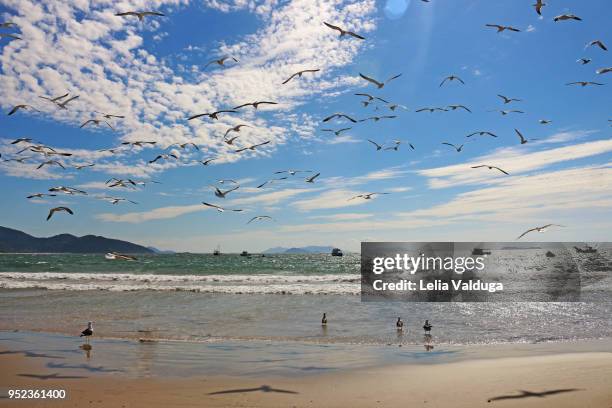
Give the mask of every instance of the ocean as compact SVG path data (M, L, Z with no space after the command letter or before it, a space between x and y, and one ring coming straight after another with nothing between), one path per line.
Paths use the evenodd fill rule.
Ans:
M113 339L148 338L175 341L204 342L265 340L325 344L421 344L423 340L422 324L426 318L433 324L433 340L438 344L458 345L510 343L531 343L612 338L612 277L609 248L602 248L597 254L578 254L585 302L449 303L362 302L360 295L360 257L357 253L334 258L328 255L255 255L247 257L231 254L216 256L200 254L144 255L134 262L105 260L103 255L55 254L0 254L0 329L41 331L77 335L89 320L93 320L97 336ZM533 250L502 251L504 257L515 261L539 254ZM399 315L405 322L405 333L397 334L394 322ZM323 312L327 313L329 323L325 329L319 324Z

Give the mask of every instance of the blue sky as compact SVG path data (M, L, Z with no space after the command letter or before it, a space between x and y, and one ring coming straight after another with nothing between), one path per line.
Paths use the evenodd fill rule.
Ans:
M539 18L529 1L350 1L155 1L83 2L0 1L0 20L15 22L20 40L0 39L2 107L6 113L16 104L31 104L41 112L23 111L0 118L0 152L3 160L19 157L11 140L26 136L74 156L60 159L67 169L52 166L35 169L46 158L30 151L26 163L0 162L2 225L43 236L61 233L106 235L173 250L208 251L220 243L224 250L261 250L269 247L327 244L357 251L362 240L424 241L428 240L511 241L525 229L553 222L567 226L526 238L538 240L610 240L610 205L612 200L610 83L611 73L596 75L595 70L612 66L611 52L584 45L597 38L610 46L612 8L606 1L550 1ZM241 109L238 114L187 121L194 114L257 100L277 101L277 106ZM269 144L244 155L222 142L226 128L245 122L236 144L240 147L271 140ZM257 190L256 186L285 169L303 169L322 173L313 184L304 182L305 172ZM87 197L65 195L29 200L24 197L62 184L87 190ZM394 114L398 118L353 124L341 121L321 122L322 118L339 111L357 118ZM195 142L201 149L167 150L181 157L151 165L147 163L172 143ZM109 188L103 183L111 177L160 181L137 189ZM391 112L385 104L363 107L356 92L367 92L408 108ZM227 177L240 181L240 188L223 199L215 197L210 186ZM78 127L86 120L98 117L94 110L127 116L110 121L117 131L101 126ZM68 93L81 96L62 111L37 96ZM97 151L135 140L157 141L156 147L125 148L115 155ZM116 17L115 12L156 9L166 17L148 17L141 24L136 17ZM366 41L338 37L323 20L366 36ZM359 77L359 72L381 80L402 72L402 76L379 90ZM415 112L418 108L463 104L473 111ZM398 151L376 151L367 138L391 146L394 139L404 140ZM240 62L204 69L205 63L228 54ZM59 213L45 222L50 207L68 205L76 214ZM204 201L245 211L219 213L200 204ZM321 70L281 85L294 71L314 68ZM487 23L514 26L522 31L497 33ZM568 12L584 20L553 22L553 16ZM470 166L484 163L503 167L510 175ZM347 199L367 192L388 192L371 200ZM110 204L103 196L128 198L139 203ZM571 81L596 81L605 86L565 86ZM337 138L321 129L353 127ZM246 222L255 215L270 215L275 221ZM494 132L498 138L465 135L482 130ZM514 131L515 127L532 141L522 146ZM455 81L438 86L450 74L458 75L466 84ZM518 109L526 113L502 115L493 109ZM505 105L497 93L523 100ZM218 158L211 166L193 163L208 157ZM460 154L442 142L465 145ZM77 170L70 165L96 163L94 167ZM584 66L575 61L582 57L593 60Z

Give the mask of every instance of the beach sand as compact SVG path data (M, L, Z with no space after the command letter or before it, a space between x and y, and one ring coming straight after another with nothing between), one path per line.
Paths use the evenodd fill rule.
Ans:
M612 408L612 353L600 352L589 352L520 357L488 358L437 364L407 364L349 370L330 374L317 374L298 377L278 376L192 376L184 378L156 376L145 378L135 378L119 374L98 375L80 370L48 368L46 356L9 352L5 349L0 355L0 386L2 395L0 406L37 407L375 407L585 407ZM65 389L68 397L64 400L15 401L6 399L7 389ZM54 374L76 378L48 378L34 377Z

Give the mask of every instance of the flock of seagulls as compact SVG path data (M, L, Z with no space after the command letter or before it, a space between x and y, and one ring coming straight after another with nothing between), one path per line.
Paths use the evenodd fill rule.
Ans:
M65 170L66 166L57 157L70 157L72 153L62 152L28 138L20 138L13 141L13 145L26 145L14 156L3 160L26 163L34 156L18 156L26 151L44 157L36 169L48 166L55 166ZM219 120L220 115L239 114L241 109L251 107L256 111L263 105L278 105L278 101L258 100L233 107L191 115L185 120L190 121L197 119ZM268 140L248 145L236 146L242 129L253 127L245 122L226 129L221 142L235 147L234 154L256 150L272 142ZM365 107L374 106L377 111L383 107L394 113L397 109L408 110L406 106L391 102L380 96L362 92L353 94L364 99L359 102ZM359 119L342 112L336 112L322 119L322 123L339 122L355 124L369 121L378 122L384 119L393 120L397 115L385 114ZM283 170L272 173L281 177L269 179L258 185L258 189L303 173L310 173L303 180L307 183L314 183L322 173L309 170ZM79 128L91 126L105 126L115 131L114 121L125 119L123 115L93 111L96 116L84 120ZM173 143L147 163L152 165L160 161L176 161L181 158L170 149L192 149L199 151L200 147L193 142ZM32 193L27 199L55 197L59 194L72 195L89 195L86 191L67 186L56 186L43 193ZM158 181L110 178L105 184L108 188L135 189ZM40 98L62 110L67 110L80 96L67 93L57 96L40 96ZM414 151L415 146L398 138L382 143L366 139L378 151L398 151L403 142ZM471 109L463 104L453 104L445 106L417 108L415 112L438 112L461 111L472 113ZM220 179L217 184L233 184L230 188L223 190L216 186L211 186L216 198L223 199L240 188L240 183L231 179ZM113 155L122 149L156 145L157 141L138 140L122 142L120 147L99 150ZM114 14L119 17L137 17L141 23L147 18L166 16L158 11L125 11ZM359 77L380 90L401 77L402 73L395 74L382 81L359 72ZM367 40L362 35L327 22L323 22L324 26L337 32L339 36L356 40ZM211 60L204 65L204 70L213 65L224 67L229 62L239 64L239 59L226 54L220 58ZM293 73L279 85L285 85L292 81L301 79L304 75L320 72L321 68L308 68ZM507 25L487 23L485 27L495 29L497 33L508 32L521 33L520 29ZM220 212L243 212L245 209L227 208L218 204L203 201L202 205ZM454 74L443 77L438 88L453 83L466 85L466 81ZM509 176L510 172L494 164L480 164L469 167L473 169L485 168ZM29 104L24 103L13 106L7 116L12 116L22 110L42 111ZM391 194L387 192L370 192L352 196L348 201L357 199L370 200L377 196ZM47 221L60 211L73 216L74 211L64 205L49 209ZM139 204L123 197L101 196L97 197L114 205L123 202ZM568 82L566 86L604 86L601 82L587 80ZM581 17L569 13L555 16L552 21L582 21ZM497 94L504 106L522 102L520 98ZM486 129L468 134L466 138L477 136L498 138L497 134ZM558 224L547 224L540 227L531 228L520 235L517 240L534 231L541 232L553 226L563 227ZM499 112L502 116L526 113L518 109L495 109L488 112ZM603 51L608 50L603 41L597 39L587 43L584 48L595 47ZM342 127L337 129L325 128L320 130L339 136L353 127ZM440 144L452 147L458 154L463 151L465 144L458 144L444 141ZM537 14L542 16L542 10L547 4L541 0L537 0L533 6ZM0 32L0 39L21 40L19 36L13 33ZM537 139L527 139L518 129L514 129L521 145ZM255 215L247 223L274 219L267 215ZM206 167L215 161L216 156L196 161ZM11 22L2 22L0 29L17 29L17 25ZM612 72L612 66L596 69L596 74L601 75ZM77 170L92 167L97 163L83 163L72 166ZM581 58L576 61L585 66L593 61L589 58ZM552 120L540 119L539 123L543 125L550 124ZM430 0L421 0L427 4Z

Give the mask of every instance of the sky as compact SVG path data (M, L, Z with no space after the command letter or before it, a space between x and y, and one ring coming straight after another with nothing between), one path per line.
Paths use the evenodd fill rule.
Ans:
M563 225L522 239L538 241L611 241L612 227L612 92L612 73L597 74L596 70L612 66L610 52L587 44L596 39L612 47L612 6L606 1L550 0L539 17L529 0L420 1L214 0L55 1L0 0L0 21L16 23L0 32L16 34L20 39L0 38L0 149L1 225L42 237L61 233L102 235L175 251L208 252L220 245L223 251L258 251L277 246L333 245L349 251L359 251L361 241L512 241L526 229L550 223ZM28 143L11 144L16 138L29 138L72 157L46 157L31 150L18 154ZM278 104L240 108L237 113L187 120L190 116L256 101L274 101ZM86 190L88 195L25 198L59 185ZM397 118L353 123L343 120L321 121L332 113L343 113L358 119L392 114ZM105 182L112 178L159 182L133 188L109 187ZM67 94L80 96L62 109L39 97ZM353 94L368 93L400 106L391 112L387 103L361 104L366 99ZM213 185L225 190L235 185L220 179L235 179L241 187L222 198L214 197ZM165 15L144 18L114 15L125 11L157 11ZM359 73L380 80L403 74L380 89L359 77ZM366 40L343 36L324 25L324 21L359 34ZM86 120L101 118L95 111L124 116L99 123L80 127ZM250 126L229 134L238 137L231 146L223 141L226 130L241 123ZM415 112L424 107L445 107L458 104L470 108L432 112ZM57 213L46 222L50 208L67 205L75 214ZM203 201L243 212L219 212L203 205ZM572 13L583 19L554 22L553 16ZM509 25L522 31L497 31L484 24ZM304 69L320 69L283 83L291 74ZM398 150L378 150L368 139L388 148L401 139ZM509 175L485 168L471 168L484 163L503 168ZM156 141L156 145L124 146L121 142ZM269 141L266 145L236 154L235 149ZM350 197L371 192L385 193L368 200ZM585 86L565 85L576 80L606 84ZM6 115L18 103L35 107ZM313 171L293 175L273 173L289 169ZM173 153L174 157L147 163L161 153ZM45 160L59 160L66 169L53 164L37 168ZM467 136L475 131L490 131L497 136ZM206 63L230 55L224 66ZM114 205L103 197L129 198ZM337 135L322 129L352 128ZM522 145L514 129L518 129L529 142ZM439 84L449 75L458 76L464 83L454 80ZM518 99L505 105L499 94ZM313 183L305 183L305 177L320 173ZM264 180L287 177L257 188ZM247 222L260 214L273 218ZM460 152L442 142L463 146ZM215 158L207 167L197 161ZM195 143L182 149L173 143ZM99 151L122 146L113 153ZM498 110L521 110L506 115ZM74 166L94 163L78 171ZM22 163L11 159L29 157Z

